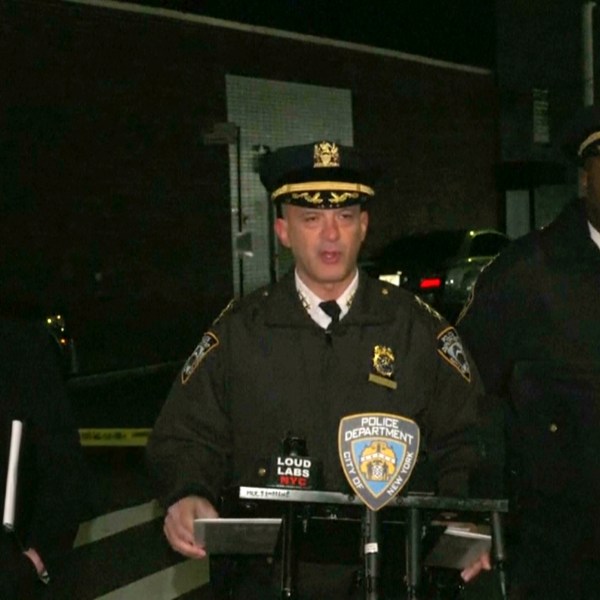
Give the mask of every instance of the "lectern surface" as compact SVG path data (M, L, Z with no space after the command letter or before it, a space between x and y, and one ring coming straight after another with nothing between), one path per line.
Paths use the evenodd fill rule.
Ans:
M204 546L208 554L258 554L269 555L274 553L276 547L282 518L218 518L216 519L196 519L194 523L195 539L198 544Z

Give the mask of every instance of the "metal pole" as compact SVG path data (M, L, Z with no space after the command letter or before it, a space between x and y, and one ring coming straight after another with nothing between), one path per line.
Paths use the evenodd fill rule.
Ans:
M290 503L283 521L283 541L281 567L281 591L280 596L281 600L293 600L296 596L296 583L295 579L296 571L296 561L294 539L294 532L296 511L293 503Z
M493 555L495 566L498 576L500 590L502 599L505 600L508 598L508 585L505 567L506 557L502 518L499 512L493 511L491 514L493 547Z
M584 106L589 106L594 104L594 66L593 53L594 49L593 38L593 10L596 5L596 2L585 2L582 6L582 59L583 81L583 102Z
M238 221L238 233L242 233L243 227L242 200L241 169L241 127L237 125L236 146L237 170L237 199ZM239 294L241 298L244 294L244 263L241 253L238 257L239 281Z
M420 565L421 543L421 531L422 521L420 509L416 508L409 508L407 512L406 556L407 592L407 596L408 600L418 600L418 596L420 584Z
M365 507L363 530L363 547L365 571L365 600L378 600L379 596L380 564L379 543L379 514L375 511L369 509Z

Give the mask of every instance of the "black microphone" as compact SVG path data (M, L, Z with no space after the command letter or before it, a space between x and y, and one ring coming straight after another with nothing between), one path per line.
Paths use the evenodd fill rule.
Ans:
M291 489L316 490L320 489L322 482L322 462L308 456L306 440L288 433L282 441L281 448L278 454L271 457L267 486Z

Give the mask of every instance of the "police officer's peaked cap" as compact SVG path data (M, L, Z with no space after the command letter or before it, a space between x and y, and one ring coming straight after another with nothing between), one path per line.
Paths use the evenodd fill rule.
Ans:
M331 141L321 141L305 145L284 147L264 156L261 162L260 177L272 200L277 204L287 203L305 207L329 209L364 203L374 196L373 184L375 177L374 169L368 166L355 148L340 145Z
M566 126L562 144L563 150L568 157L576 161L581 162L590 156L600 155L600 106L588 106L577 113Z

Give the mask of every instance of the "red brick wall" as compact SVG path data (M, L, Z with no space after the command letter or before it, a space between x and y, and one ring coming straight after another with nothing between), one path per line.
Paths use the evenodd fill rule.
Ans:
M40 305L64 307L79 341L84 369L95 370L149 363L184 356L232 293L228 160L225 146L202 146L201 133L226 118L225 77L226 73L352 89L356 146L373 155L383 166L379 197L373 208L368 250L401 233L429 228L497 225L498 199L492 174L497 152L495 88L492 75L474 74L343 49L150 16L50 1L26 0L17 3L0 0L0 53L10 60L2 60L3 91L0 96L2 167L0 194L2 252L0 290L3 299L21 298Z

